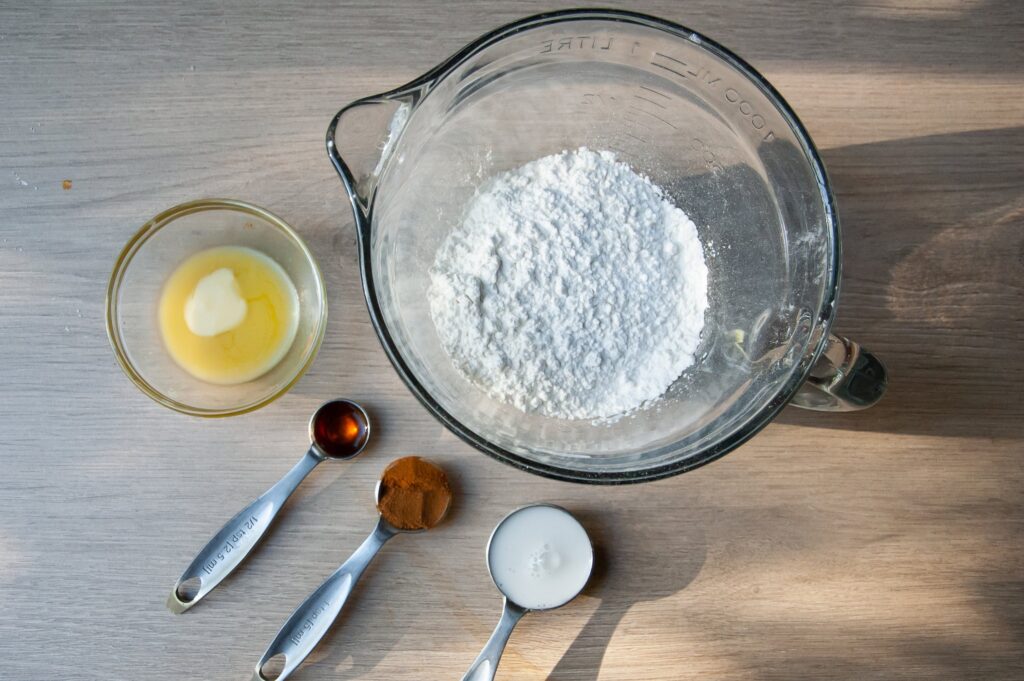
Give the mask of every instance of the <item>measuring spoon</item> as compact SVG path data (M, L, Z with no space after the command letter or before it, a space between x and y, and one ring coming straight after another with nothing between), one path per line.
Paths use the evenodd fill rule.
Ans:
M227 522L219 532L213 536L175 583L166 605L175 614L183 613L200 601L239 565L257 544L271 525L286 501L306 476L320 463L326 460L344 460L353 458L364 450L370 435L370 419L361 406L349 400L337 399L322 404L311 417L309 427L311 446L303 457L281 480ZM200 583L194 592L188 586L196 580Z
M281 628L256 665L252 681L284 681L313 650L334 623L365 569L387 541L399 533L418 533L436 526L447 514L452 495L443 470L431 463L418 457L406 457L392 462L385 470L375 488L375 496L380 515L376 526L369 536L342 565L319 586L293 613ZM408 528L397 527L387 519L389 506L388 500L403 494L411 495L403 504L401 498L396 506L409 508L409 501L420 501L421 508L431 505L420 486L388 486L389 472L401 467L408 471L410 466L438 477L444 485L439 497L434 497L436 511L424 515ZM283 655L283 667L280 671L269 669L271 660Z
M593 548L585 529L568 511L555 505L537 504L517 509L501 520L492 533L487 548L488 569L493 582L503 595L503 610L497 626L481 652L463 677L461 681L492 681L504 650L515 625L528 612L558 608L574 599L587 583L593 567Z

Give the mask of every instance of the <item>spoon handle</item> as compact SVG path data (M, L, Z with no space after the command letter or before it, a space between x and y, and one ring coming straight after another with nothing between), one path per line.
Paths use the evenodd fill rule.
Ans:
M381 518L373 532L339 568L331 575L294 611L256 664L253 681L267 681L270 677L277 681L284 681L312 651L327 632L340 613L354 587L366 568L387 540L394 536L395 531ZM264 675L263 669L271 659L279 655L284 655L284 665L279 673L269 677Z
M527 611L523 608L505 598L502 615L490 638L466 674L462 677L462 681L492 681L502 654L514 627Z
M301 460L277 483L227 522L199 553L176 582L167 602L167 607L175 614L183 613L196 604L236 568L256 545L270 526L285 502L301 482L324 458L311 447ZM199 589L192 595L181 593L182 585L189 580L199 579Z

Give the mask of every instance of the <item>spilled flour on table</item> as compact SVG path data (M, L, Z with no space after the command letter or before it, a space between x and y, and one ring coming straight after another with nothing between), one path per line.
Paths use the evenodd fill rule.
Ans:
M447 236L437 251L428 294L431 314L442 344L458 371L493 397L524 411L565 419L599 419L623 414L659 397L694 361L707 307L707 273L702 245L694 223L665 197L661 189L607 152L583 148L545 157L493 178L472 198L462 223Z

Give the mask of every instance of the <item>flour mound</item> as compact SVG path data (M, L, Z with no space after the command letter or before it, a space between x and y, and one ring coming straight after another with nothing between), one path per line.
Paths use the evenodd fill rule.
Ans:
M564 419L599 419L623 414L661 396L680 374L693 364L707 306L707 269L696 227L686 214L667 200L659 187L608 152L580 149L542 158L491 179L470 202L463 223L449 234L437 251L428 294L431 313L441 343L458 370L490 395L521 410Z

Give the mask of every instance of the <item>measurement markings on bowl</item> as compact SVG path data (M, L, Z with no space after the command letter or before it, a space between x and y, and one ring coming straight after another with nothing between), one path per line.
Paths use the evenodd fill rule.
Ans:
M585 93L583 96L583 102L588 105L592 105L609 107L612 106L618 102L618 98L613 95L603 95L595 93Z
M695 80L712 88L716 88L721 79L713 75L710 70L702 67L695 70L686 62L682 60L659 52L655 52L650 64L656 67L670 72L686 80Z
M581 101L587 106L595 106L610 109L617 109L623 120L637 127L653 133L655 129L650 125L627 113L631 111L647 114L675 130L676 126L658 115L629 104L623 104L619 97L612 95L603 95L595 93L584 93ZM625 133L634 139L646 143L646 139Z
M718 86L722 79L713 74L709 69L702 67L694 69L685 61L660 52L655 52L650 64L656 67L669 72L685 80L695 81L708 88L723 92L723 96L726 102L733 105L757 132L763 135L762 141L770 141L775 138L775 133L767 125L765 117L758 113L752 104L741 95L739 91L732 87L727 87L722 91ZM646 91L656 92L647 88L642 88Z
M649 125L641 121L634 117L624 114L622 116L623 120L647 131L653 132L653 128Z
M722 171L723 167L719 161L717 156L707 143L695 136L691 141L690 147L700 153L707 167L713 171Z
M638 107L630 105L631 106L627 106L627 110L644 114L652 118L673 129L678 129L676 125L656 114Z
M644 94L636 94L633 96L637 99L662 109L667 109L667 106L655 100L649 96L645 96ZM670 99L667 96L640 85L641 90L656 94L666 99Z
M540 47L540 54L555 52L586 49L595 50L610 50L613 44L613 38L609 36L585 36L572 36L543 41Z
M765 118L756 112L752 104L743 98L738 91L731 87L724 90L724 96L727 101L736 105L737 110L745 117L754 129L760 132L764 130L767 124ZM775 136L772 130L768 129L764 134L763 141L771 141Z

